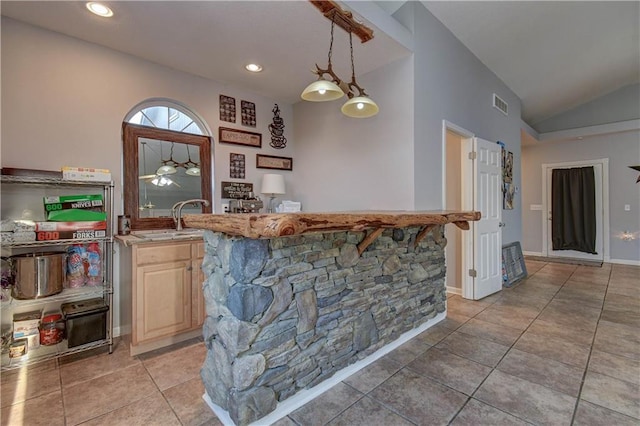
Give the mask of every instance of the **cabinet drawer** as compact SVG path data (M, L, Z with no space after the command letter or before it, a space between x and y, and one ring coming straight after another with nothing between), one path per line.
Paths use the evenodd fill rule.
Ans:
M181 260L191 260L191 243L172 243L174 244L158 245L152 245L138 246L136 249L136 261L137 265L142 265L152 263L156 263L171 262Z

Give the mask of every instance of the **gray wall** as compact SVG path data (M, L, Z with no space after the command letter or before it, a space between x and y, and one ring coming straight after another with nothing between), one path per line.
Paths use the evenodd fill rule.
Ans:
M522 191L523 211L523 251L540 253L542 249L542 212L530 210L530 204L542 204L542 164L565 162L609 158L609 187L603 189L609 193L610 215L610 253L605 253L605 260L608 255L612 261L628 261L640 263L640 183L635 183L639 173L627 167L633 165L640 165L640 130L628 132L590 137L579 140L560 142L547 142L534 146L523 147L522 155L523 185ZM635 241L622 241L621 236L624 231L635 232ZM631 212L624 211L624 204L631 205Z
M514 156L514 184L519 188L521 184L520 155L520 124L521 108L519 98L476 57L419 2L408 2L394 16L402 20L404 25L414 29L415 43L415 159L415 204L417 209L432 209L441 207L442 178L442 121L447 120L472 132L478 137L491 141L503 141ZM521 240L521 196L517 193L514 210L503 210L503 217L506 227L503 232L503 244ZM492 107L492 93L497 94L509 104L509 117Z
M625 86L617 90L565 112L537 123L531 126L540 133L557 131L611 123L636 119L640 118L640 84L634 84Z

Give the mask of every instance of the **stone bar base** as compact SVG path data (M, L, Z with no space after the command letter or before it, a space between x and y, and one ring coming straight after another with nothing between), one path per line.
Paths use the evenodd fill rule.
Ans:
M206 277L204 288L207 316L203 332L208 352L201 374L208 395L212 402L228 412L231 419L238 425L246 425L271 413L278 403L303 390L312 388L346 367L363 359L444 311L446 298L443 225L438 225L415 246L414 242L420 227L387 229L359 256L357 245L367 236L365 232L325 232L267 239L250 239L209 231L205 232L206 251L203 267Z

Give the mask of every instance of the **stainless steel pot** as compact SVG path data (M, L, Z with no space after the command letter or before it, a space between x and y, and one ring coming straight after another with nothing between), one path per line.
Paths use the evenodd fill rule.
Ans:
M56 294L62 292L65 276L66 258L67 256L65 252L45 252L41 253L31 253L13 256L10 259L14 270L15 282L12 294L15 299L38 299Z

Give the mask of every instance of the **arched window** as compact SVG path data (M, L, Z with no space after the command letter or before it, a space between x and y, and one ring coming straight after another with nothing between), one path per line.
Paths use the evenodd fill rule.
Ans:
M187 108L174 101L166 99L152 99L141 103L134 107L125 119L125 122L151 127L199 135L210 135L203 121Z

